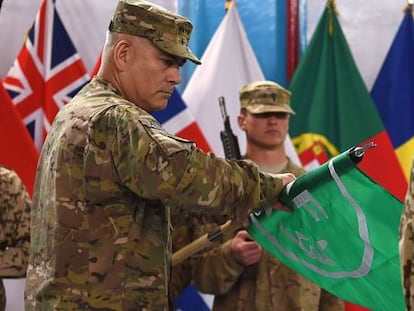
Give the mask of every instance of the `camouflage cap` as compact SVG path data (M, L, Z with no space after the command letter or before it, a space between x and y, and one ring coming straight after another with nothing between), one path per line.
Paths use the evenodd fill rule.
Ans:
M188 46L188 42L190 37L193 26L189 20L173 12L147 1L141 0L120 0L116 8L109 27L109 31L145 37L152 41L152 43L165 52L169 54L187 59L197 64L201 64L200 60L195 56Z
M285 112L291 114L295 114L290 105L290 99L291 93L276 83L271 81L255 81L244 86L240 89L239 96L241 108L244 108L251 113L256 114L271 112Z

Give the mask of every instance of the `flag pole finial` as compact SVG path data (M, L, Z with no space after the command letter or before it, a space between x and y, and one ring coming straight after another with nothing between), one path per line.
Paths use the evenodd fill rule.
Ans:
M335 0L327 0L327 2L326 6L329 8L333 9L336 15L338 15L338 13Z
M224 5L225 9L226 13L230 7L230 6L232 2L232 0L226 0Z
M328 32L331 37L333 33L333 25L332 18L332 14L338 15L338 12L336 6L335 0L327 0L327 1L326 5L328 9L329 17Z
M407 4L403 11L405 12L403 13L409 12L411 11L414 19L414 10L413 8L414 4L414 0L407 0Z

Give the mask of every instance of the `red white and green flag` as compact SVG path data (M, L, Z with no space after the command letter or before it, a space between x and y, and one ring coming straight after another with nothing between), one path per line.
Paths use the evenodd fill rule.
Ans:
M290 134L294 145L304 166L308 168L316 167L341 152L355 145L360 145L372 141L377 144L370 161L362 162L360 166L368 175L400 199L403 200L407 187L407 183L391 142L372 99L357 68L343 32L337 19L334 1L328 0L326 7L306 50L289 84L289 88L292 93L291 102L293 108L296 112L290 123Z

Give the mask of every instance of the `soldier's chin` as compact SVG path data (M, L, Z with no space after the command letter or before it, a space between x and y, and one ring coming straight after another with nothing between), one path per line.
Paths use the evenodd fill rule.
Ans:
M153 109L150 109L154 112L159 111L166 109L168 103L168 99L164 99L166 100L160 100L153 104L151 108Z

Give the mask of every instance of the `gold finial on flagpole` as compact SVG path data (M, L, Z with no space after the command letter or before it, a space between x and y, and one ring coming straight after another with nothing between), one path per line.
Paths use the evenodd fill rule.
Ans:
M225 4L224 5L226 13L230 7L230 6L232 2L232 0L226 0Z
M403 11L404 13L412 11L411 12L414 19L414 0L407 0L407 4L404 9Z
M336 15L338 15L338 11L336 5L335 0L327 0L327 2L326 6L329 8L333 9L333 10Z
M327 5L329 16L328 32L331 37L333 33L332 13L333 14L338 15L338 12L336 6L335 0L327 0L326 7Z

